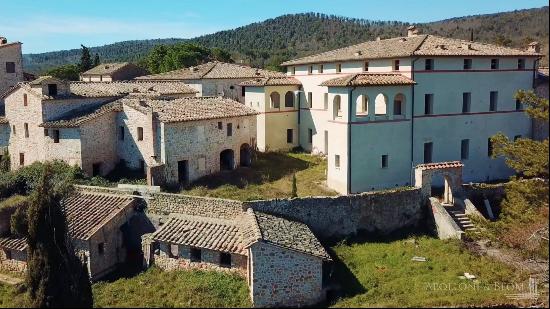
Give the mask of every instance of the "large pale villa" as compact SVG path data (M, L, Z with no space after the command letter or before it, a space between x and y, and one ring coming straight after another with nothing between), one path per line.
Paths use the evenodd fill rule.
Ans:
M430 35L421 35L413 25L405 37L375 40L285 62L287 74L286 78L265 77L242 83L246 90L245 104L259 111L257 141L259 150L274 150L300 146L313 153L326 155L328 159L327 182L330 187L344 194L413 184L413 167L421 163L461 160L465 165L464 181L486 181L508 177L512 172L501 159L491 159L492 147L489 138L500 131L510 138L532 135L532 123L523 111L522 105L513 98L518 89L532 89L538 61L541 57L538 43L533 42L524 50Z

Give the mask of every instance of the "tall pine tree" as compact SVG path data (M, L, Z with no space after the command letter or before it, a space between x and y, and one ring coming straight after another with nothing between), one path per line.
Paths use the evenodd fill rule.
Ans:
M83 45L81 45L81 57L79 65L80 72L84 72L92 68L92 61L90 52L89 48Z
M42 175L37 187L30 196L28 215L28 268L26 281L32 306L49 308L56 307L74 307L81 308L92 307L93 301L91 287L87 270L83 264L77 257L71 245L68 235L68 229L61 202L62 198L68 194L70 186L63 184L56 184L52 181L53 177L50 165L46 164Z

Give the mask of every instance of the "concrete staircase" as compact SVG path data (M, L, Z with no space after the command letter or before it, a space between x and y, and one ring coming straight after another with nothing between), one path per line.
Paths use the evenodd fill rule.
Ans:
M479 232L473 223L467 215L464 208L456 205L447 204L443 204L444 208L448 212L455 222L464 232L469 231L476 232L474 233L479 233Z

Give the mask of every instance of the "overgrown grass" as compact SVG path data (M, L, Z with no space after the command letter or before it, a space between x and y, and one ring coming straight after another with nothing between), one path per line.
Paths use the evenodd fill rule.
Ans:
M269 153L258 153L257 158L250 167L241 167L232 171L225 171L204 177L196 181L188 188L180 192L184 194L243 200L267 199L272 198L287 198L292 196L292 177L295 172L297 183L297 196L337 195L337 193L326 187L326 161L319 157L303 153L287 153L271 152Z
M505 294L521 292L498 289L506 284L525 283L526 275L518 273L505 265L487 258L475 256L468 252L459 241L445 241L423 237L384 243L341 244L332 248L337 258L333 278L334 282L342 288L343 293L332 305L336 307L415 307L463 306L467 305L484 306L495 304L509 304L513 302L506 298ZM474 275L478 278L474 281L458 278L466 272ZM427 257L427 262L418 262L410 260L414 256Z
M0 282L0 308L22 308L29 307L28 300L26 294L21 290L23 290L21 286L16 286L8 285Z
M197 270L164 272L154 267L141 274L129 279L120 279L111 283L107 282L98 283L93 285L94 301L94 307L209 307L213 308L220 307L251 307L247 285L244 279L236 275L210 271L201 271Z

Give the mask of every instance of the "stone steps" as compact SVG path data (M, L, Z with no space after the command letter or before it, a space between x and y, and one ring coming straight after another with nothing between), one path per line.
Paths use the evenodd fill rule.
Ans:
M465 214L465 210L458 207L449 205L445 207L445 208L449 214L460 228L465 232L468 231L472 231L475 233L479 233L478 229L475 226L468 216Z

